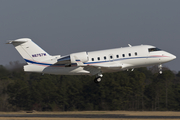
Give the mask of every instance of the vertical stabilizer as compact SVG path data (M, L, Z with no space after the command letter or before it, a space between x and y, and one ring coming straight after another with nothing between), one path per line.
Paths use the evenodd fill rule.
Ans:
M6 44L13 44L16 49L28 64L31 64L27 61L31 60L29 61L42 61L47 59L51 56L41 48L30 39L28 38L20 38L22 39L12 40L14 41L10 41Z

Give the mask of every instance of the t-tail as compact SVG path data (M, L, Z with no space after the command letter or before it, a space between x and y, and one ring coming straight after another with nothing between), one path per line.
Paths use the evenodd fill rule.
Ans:
M13 40L8 42L7 44L13 44L16 49L27 63L30 64L33 62L31 61L36 62L43 61L48 59L52 57L53 56L51 56L36 44L30 39L28 38L20 38L22 39Z

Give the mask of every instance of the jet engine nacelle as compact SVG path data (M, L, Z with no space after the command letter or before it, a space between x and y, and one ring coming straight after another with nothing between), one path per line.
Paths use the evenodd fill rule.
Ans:
M58 64L63 64L68 65L72 63L83 63L88 61L88 57L87 52L81 52L77 53L73 53L67 56L63 57L59 59L58 60Z
M78 53L74 53L70 54L71 63L83 62L83 63L88 61L88 57L87 52L80 52Z

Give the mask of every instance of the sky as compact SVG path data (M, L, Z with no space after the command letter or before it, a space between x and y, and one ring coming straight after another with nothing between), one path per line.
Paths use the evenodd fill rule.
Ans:
M66 55L75 52L100 50L112 48L125 47L129 44L133 45L152 45L169 52L177 56L177 59L163 65L175 71L180 71L179 59L180 57L179 47L180 43L180 0L0 0L0 65L7 65L11 62L18 61L22 63L26 63L12 45L4 44L9 40L13 40L21 38L31 38L34 42L40 46L51 55Z

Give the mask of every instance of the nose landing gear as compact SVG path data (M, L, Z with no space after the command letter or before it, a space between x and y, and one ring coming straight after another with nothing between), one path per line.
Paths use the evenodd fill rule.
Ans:
M158 67L159 69L159 73L162 74L162 67L163 67L161 63Z

